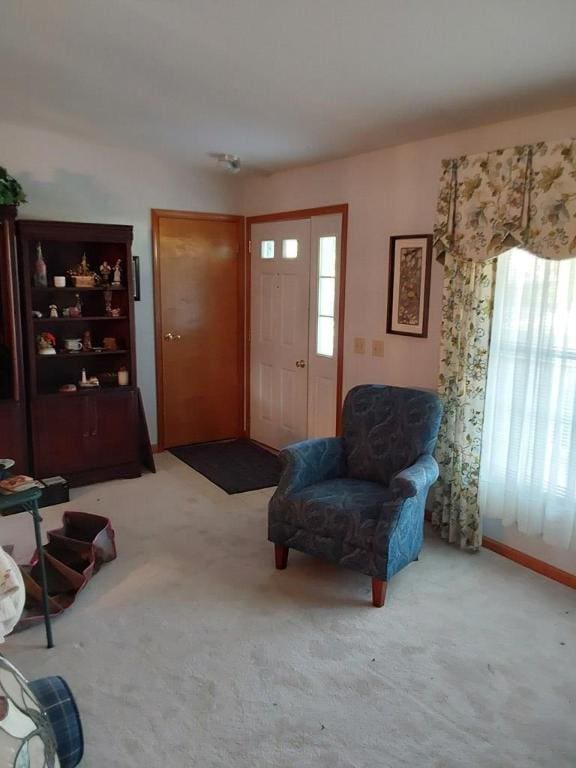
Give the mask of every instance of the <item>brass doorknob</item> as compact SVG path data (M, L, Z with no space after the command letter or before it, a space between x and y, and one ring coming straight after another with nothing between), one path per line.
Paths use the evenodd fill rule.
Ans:
M296 362L296 367L301 368L305 368L306 366L306 361L304 360L300 360Z
M180 340L182 338L180 334L176 333L176 334L171 333L173 332L169 332L164 335L164 339L168 341Z

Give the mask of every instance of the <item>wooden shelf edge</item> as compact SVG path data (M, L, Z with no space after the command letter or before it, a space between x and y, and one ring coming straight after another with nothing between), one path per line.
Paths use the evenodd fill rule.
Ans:
M82 322L105 321L129 320L128 315L116 316L118 317L110 316L85 316L77 317L37 318L33 318L33 322L38 324L60 322Z

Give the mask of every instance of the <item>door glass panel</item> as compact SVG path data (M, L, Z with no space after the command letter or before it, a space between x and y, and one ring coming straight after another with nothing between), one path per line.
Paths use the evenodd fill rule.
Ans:
M275 245L274 240L263 240L261 243L261 251L260 255L262 259L274 259L274 249Z
M334 317L329 317L319 316L317 322L317 355L332 357L334 349Z
M318 355L332 357L334 353L335 319L336 264L336 236L324 236L319 238L318 263L317 331L316 350Z
M319 283L318 306L318 314L321 316L333 317L334 313L335 295L335 278L331 277L319 277Z
M319 238L319 277L336 277L336 236L324 236Z
M298 239L284 239L282 246L282 257L286 259L296 259L298 255Z

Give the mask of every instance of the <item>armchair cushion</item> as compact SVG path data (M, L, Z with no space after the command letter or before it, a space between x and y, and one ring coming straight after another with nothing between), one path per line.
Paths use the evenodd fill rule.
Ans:
M291 546L290 541L291 536L298 535L301 545L306 533L319 537L338 540L345 544L368 549L371 545L374 531L383 510L383 504L392 498L392 491L375 483L345 478L337 478L316 483L293 493L284 503L281 518L276 521L272 513L271 538L275 541L274 534L277 527L282 528L278 540Z
M396 473L412 465L421 454L431 454L435 446L442 410L438 396L431 392L379 385L364 385L353 388L347 395L343 411L343 436L349 477L379 483L388 486Z

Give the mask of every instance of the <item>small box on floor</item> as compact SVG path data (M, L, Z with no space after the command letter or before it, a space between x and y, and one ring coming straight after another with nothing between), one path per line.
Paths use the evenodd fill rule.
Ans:
M64 477L58 476L46 478L41 479L42 491L42 495L39 501L39 507L45 507L57 504L64 503L69 501L69 486L68 482Z

